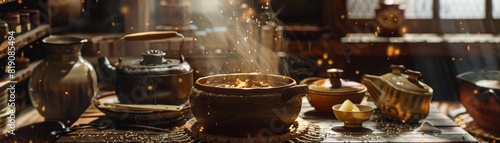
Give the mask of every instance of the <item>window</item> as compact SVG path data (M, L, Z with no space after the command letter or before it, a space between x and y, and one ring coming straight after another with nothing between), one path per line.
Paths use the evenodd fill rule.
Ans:
M439 8L439 14L441 19L483 19L486 17L485 6L485 0L439 0L440 7Z

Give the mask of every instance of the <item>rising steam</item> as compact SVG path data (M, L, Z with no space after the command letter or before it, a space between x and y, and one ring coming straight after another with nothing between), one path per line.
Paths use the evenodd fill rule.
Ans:
M233 0L193 0L193 23L197 25L202 29L206 29L214 34L210 36L198 37L197 41L206 41L206 46L198 47L203 50L203 54L209 57L216 57L223 54L228 60L224 62L216 61L207 61L215 70L219 69L223 73L231 73L250 72L279 74L278 66L279 62L279 58L277 54L278 49L276 47L282 37L276 34L276 20L269 15L255 15L255 11L247 5ZM215 60L210 58L207 60Z

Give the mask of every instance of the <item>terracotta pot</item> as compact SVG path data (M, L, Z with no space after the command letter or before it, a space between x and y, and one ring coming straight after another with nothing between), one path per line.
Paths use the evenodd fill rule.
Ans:
M307 96L309 103L318 111L327 114L333 115L332 106L343 103L344 101L348 99L354 103L360 103L365 95L367 88L363 85L359 83L352 81L347 81L340 78L341 74L343 71L339 69L330 69L326 71L331 78L326 78L313 77L307 78L301 81L301 84L308 84L309 89L309 93Z
M457 76L460 86L460 100L463 105L467 111L474 120L477 125L488 132L496 135L500 135L500 124L497 123L500 116L500 85L498 81L500 78L500 71L488 71L484 72L471 72L463 73Z
M228 74L203 77L197 80L191 92L190 101L193 114L199 124L207 133L235 137L253 137L274 135L289 132L289 128L296 120L301 108L302 98L308 91L307 86L303 85L296 85L296 82L292 78L278 75L238 73L240 74ZM272 87L252 88L225 88L221 86L234 83L237 79L243 80L248 79L267 83Z

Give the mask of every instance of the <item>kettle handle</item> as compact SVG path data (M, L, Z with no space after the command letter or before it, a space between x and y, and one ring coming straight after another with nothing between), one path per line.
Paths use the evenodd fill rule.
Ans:
M166 39L174 37L183 37L183 35L174 31L151 31L147 32L143 32L128 34L121 38L124 39L126 41L136 41L149 40L153 40Z
M182 39L179 50L179 60L182 62L186 61L185 60L183 54L182 56L182 51L184 44L185 39L183 35L182 34L175 31L149 31L147 32L143 32L128 34L119 39L121 40L130 41L134 41L153 40L166 39L174 37L181 37Z

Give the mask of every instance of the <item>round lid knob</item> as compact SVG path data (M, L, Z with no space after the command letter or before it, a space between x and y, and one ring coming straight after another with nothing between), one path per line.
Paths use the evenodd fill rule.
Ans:
M409 70L404 71L406 72L406 75L407 73L409 77L407 78L411 81L412 80L416 80L422 75L419 71Z
M342 74L344 70L332 68L327 70L327 75L328 73L329 78L315 81L309 85L309 87L310 91L317 92L327 95L338 95L355 94L359 93L364 92L367 90L365 86L359 83L352 81L348 81L341 79Z
M148 50L142 54L143 58L143 60L139 63L142 65L146 65L150 66L155 65L162 64L164 59L162 58L167 54L160 50Z
M339 69L332 68L327 70L327 74L328 74L331 85L331 88L338 88L342 87L341 76L342 76L343 70Z
M402 65L391 65L390 67L392 71L391 73L397 75L401 75L401 71L404 70L405 67Z

